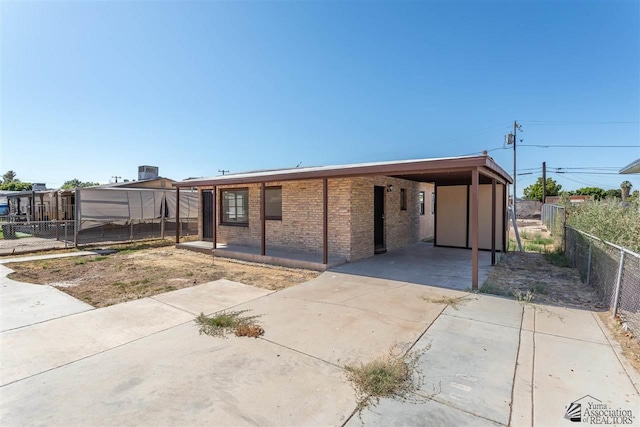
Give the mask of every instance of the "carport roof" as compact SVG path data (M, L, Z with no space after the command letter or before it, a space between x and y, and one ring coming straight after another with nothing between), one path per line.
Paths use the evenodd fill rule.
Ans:
M470 183L471 177L470 171L478 167L481 176L492 177L504 183L513 183L511 176L505 171L489 155L472 156L405 160L302 168L296 168L253 172L225 175L207 178L190 179L172 184L177 187L192 187L216 185L226 185L327 178L340 178L373 175L384 175L424 182L433 182L437 184Z
M622 174L635 174L640 173L640 159L638 159L621 169L619 173Z

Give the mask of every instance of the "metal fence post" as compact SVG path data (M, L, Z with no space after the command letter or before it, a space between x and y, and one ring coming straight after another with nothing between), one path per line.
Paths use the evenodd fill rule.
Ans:
M624 264L625 252L624 250L621 250L621 254L619 268L617 278L616 288L614 296L613 313L614 320L617 314L620 293L621 289L621 285L623 269Z
M589 242L588 256L587 269L586 283L588 287L590 284L590 272L591 268L592 252L592 240L590 237Z
M65 221L64 226L64 234L65 232L64 238L65 244L65 248L67 248L68 240L68 234L69 222L67 221Z
M575 234L573 237L573 250L572 263L572 267L575 268L577 264L577 237Z

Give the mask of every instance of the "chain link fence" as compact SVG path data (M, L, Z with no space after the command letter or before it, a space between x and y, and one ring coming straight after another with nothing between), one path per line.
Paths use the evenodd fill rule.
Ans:
M28 252L33 252L41 250L60 249L70 248L75 246L74 242L75 226L74 221L13 221L0 223L0 255L11 255Z
M93 245L101 243L124 243L144 240L165 239L169 239L174 240L176 235L176 227L178 227L178 232L180 237L184 237L197 236L198 232L197 218L191 218L181 219L177 223L175 218L156 219L148 219L138 220L132 219L124 221L112 221L106 222L102 221L98 222L90 220L86 220L78 221L79 225L79 230L74 241L78 246Z
M565 225L565 254L571 265L579 270L581 277L586 284L595 288L602 298L608 309L612 311L614 316L619 315L623 323L623 327L631 331L636 338L640 340L640 254L601 239Z
M547 229L552 235L557 234L562 234L564 225L565 217L565 208L561 206L550 204L543 204L541 210L541 222L545 225Z
M13 221L0 223L0 256L7 256L49 250L63 249L104 244L113 244L166 238L171 240L175 240L177 226L180 239L197 236L198 232L197 218L189 218L181 219L177 223L175 218L158 218L143 220L117 220L96 222L96 221L55 220L51 221Z

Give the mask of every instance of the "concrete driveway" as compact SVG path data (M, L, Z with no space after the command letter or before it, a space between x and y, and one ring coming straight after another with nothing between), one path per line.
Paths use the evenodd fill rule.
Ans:
M524 306L515 301L404 282L327 271L312 281L276 293L223 280L101 309L87 311L0 333L0 422L4 425L393 425L573 425L564 417L566 405L588 394L616 408L637 410L640 406L636 373L625 363L592 312L557 308ZM385 354L393 345L402 348L428 348L419 361L425 380L422 395L438 394L415 405L388 399L356 416L354 393L344 377L343 366ZM201 312L210 313L231 308L261 314L265 335L258 339L230 337L226 340L199 334L192 318ZM441 297L467 297L455 306L440 304Z

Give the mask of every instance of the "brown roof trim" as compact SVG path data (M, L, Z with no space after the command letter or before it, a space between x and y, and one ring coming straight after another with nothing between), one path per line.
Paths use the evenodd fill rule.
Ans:
M388 162L371 163L298 169L289 169L272 171L220 176L216 177L181 181L173 184L176 187L192 187L218 185L249 184L267 182L328 178L340 178L371 175L392 175L415 174L431 172L445 172L453 170L471 170L476 167L485 168L497 174L509 183L513 183L511 177L487 155L450 158L424 159Z

